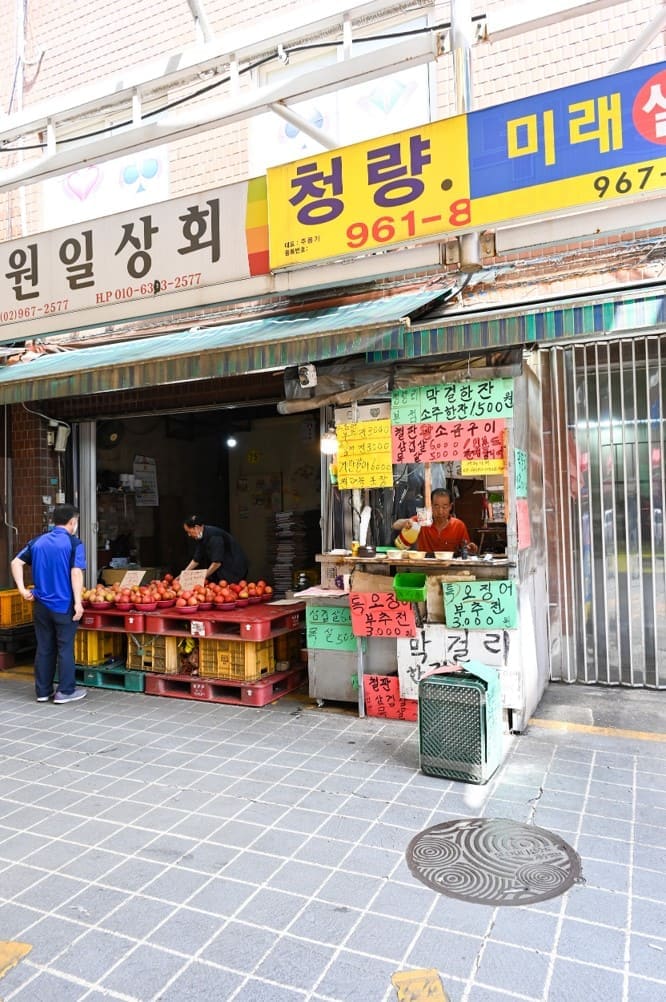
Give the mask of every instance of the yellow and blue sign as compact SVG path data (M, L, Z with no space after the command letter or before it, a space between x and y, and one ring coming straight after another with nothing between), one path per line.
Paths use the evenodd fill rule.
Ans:
M566 209L618 198L633 198L666 188L666 63L659 63L437 122L310 157L268 170L268 201L271 268L291 266L483 228L498 222L547 215Z

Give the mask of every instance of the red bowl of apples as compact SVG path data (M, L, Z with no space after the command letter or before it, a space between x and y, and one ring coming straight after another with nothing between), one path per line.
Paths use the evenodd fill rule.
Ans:
M149 612L157 610L157 601L152 602L134 602L133 606L136 611L145 612Z
M218 603L214 603L214 607L216 610L229 611L235 608L237 603L234 601L228 601L226 602Z
M158 608L169 608L175 605L176 599L164 599L162 600L157 600L156 604Z
M179 606L176 602L176 604L173 608L173 612L177 614L183 615L187 615L197 611L199 607L198 603L196 604L187 604L183 606Z

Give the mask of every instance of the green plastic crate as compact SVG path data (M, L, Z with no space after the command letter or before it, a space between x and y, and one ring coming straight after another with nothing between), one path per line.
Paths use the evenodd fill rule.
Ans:
M426 575L423 573L408 573L397 573L394 577L393 589L396 597L399 601L414 602L421 602L426 600Z
M488 781L501 763L503 739L502 710L499 677L495 669L471 661L462 671L449 674L433 674L420 679L418 694L420 768L424 774L478 784L482 784Z

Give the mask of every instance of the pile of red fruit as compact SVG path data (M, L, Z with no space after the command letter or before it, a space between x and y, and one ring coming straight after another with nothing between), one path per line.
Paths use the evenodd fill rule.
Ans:
M179 579L168 573L163 578L150 581L147 585L124 587L118 582L108 586L99 583L93 589L84 589L82 595L83 601L92 605L127 606L134 607L158 602L162 604L170 601L175 607L182 608L210 604L214 607L245 601L266 601L273 597L273 588L263 580L253 581L243 580L237 583L222 581L218 583L207 582L203 585L197 585L189 589L183 589Z

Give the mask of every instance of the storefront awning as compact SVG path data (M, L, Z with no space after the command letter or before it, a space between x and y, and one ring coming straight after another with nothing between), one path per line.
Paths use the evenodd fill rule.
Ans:
M0 403L9 404L62 397L82 396L138 388L240 375L368 352L393 353L400 350L410 317L447 293L441 286L371 300L273 316L211 328L202 328L44 355L0 369Z

